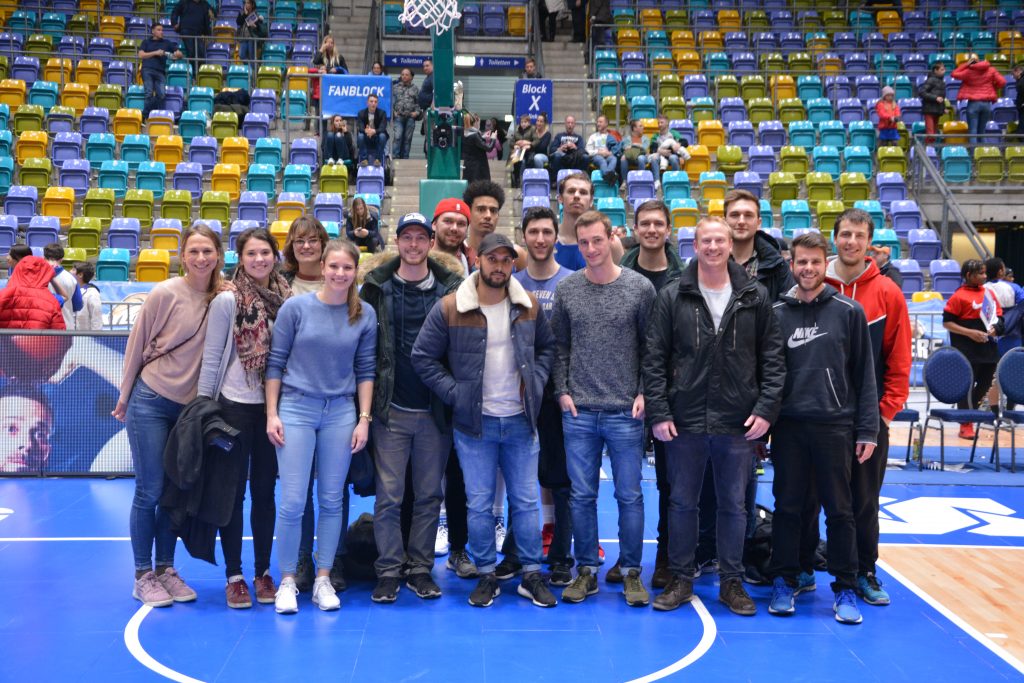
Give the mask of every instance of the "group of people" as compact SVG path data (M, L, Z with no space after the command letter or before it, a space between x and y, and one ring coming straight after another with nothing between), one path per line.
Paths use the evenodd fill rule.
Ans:
M95 275L95 266L89 262L76 262L70 271L63 267L65 252L61 243L51 243L42 248L42 256L34 255L32 249L24 244L13 245L6 256L8 271L8 283L0 294L0 329L97 330L104 329L100 289L91 281Z

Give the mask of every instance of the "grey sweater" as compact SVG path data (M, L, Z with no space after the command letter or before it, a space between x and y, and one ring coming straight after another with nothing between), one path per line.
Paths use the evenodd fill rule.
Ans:
M630 410L636 396L642 392L640 367L646 341L646 328L655 298L654 287L647 278L629 269L622 269L620 276L610 284L600 285L590 282L582 269L565 278L557 286L550 322L559 346L552 373L555 397L570 394L577 408L594 410Z

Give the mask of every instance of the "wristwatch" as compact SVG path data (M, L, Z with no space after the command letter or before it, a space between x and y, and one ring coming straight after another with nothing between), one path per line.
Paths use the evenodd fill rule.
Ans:
M373 418L371 414L367 412L361 412L358 414L358 418L361 419L365 418L368 422L372 422Z

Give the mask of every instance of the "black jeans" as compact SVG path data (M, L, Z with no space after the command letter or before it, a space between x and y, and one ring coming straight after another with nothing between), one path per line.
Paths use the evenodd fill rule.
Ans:
M468 542L468 511L465 487L461 466L456 451L453 446L449 456L445 473L445 496L444 503L449 537L450 551L464 551Z
M815 497L815 492L825 508L829 572L837 579L832 585L833 591L855 588L857 565L852 493L850 484L854 459L854 436L852 427L782 419L773 428L773 444L774 484L775 509L772 521L772 551L769 576L783 577L789 585L795 587L800 569L802 515L807 499Z
M251 498L250 523L252 531L255 561L255 576L260 576L269 569L276 517L275 490L277 475L276 449L266 436L266 413L264 404L247 404L235 402L223 397L219 399L223 420L240 431L232 456L244 459L245 463L240 469L231 521L219 530L228 578L242 574L242 562L241 555L243 528L243 503L248 478Z
M656 484L658 492L658 511L656 564L662 564L667 562L669 533L668 526L670 487L667 470L665 443L655 438L653 444L655 462ZM700 550L703 533L699 533L697 559L700 560ZM705 478L712 477L711 469L709 465ZM699 524L700 531L703 532L703 524Z
M961 409L966 409L970 408L977 409L984 398L987 394L992 385L997 363L989 363L971 362L971 366L974 379L974 385L972 388L970 396L971 400L971 406L968 406L966 400L958 402L957 407Z

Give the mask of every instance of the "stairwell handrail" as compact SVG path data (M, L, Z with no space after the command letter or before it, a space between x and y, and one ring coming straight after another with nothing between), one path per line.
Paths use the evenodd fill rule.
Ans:
M542 74L546 73L544 64L543 49L541 38L541 28L539 10L539 3L529 3L530 14L528 20L528 24L534 28L528 32L528 49L527 54L535 59L538 71Z
M379 15L383 10L382 6L379 7L377 0L371 0L370 17L369 24L367 30L367 39L364 50L362 73L370 73L372 67L380 48L383 38L381 32L383 24Z

